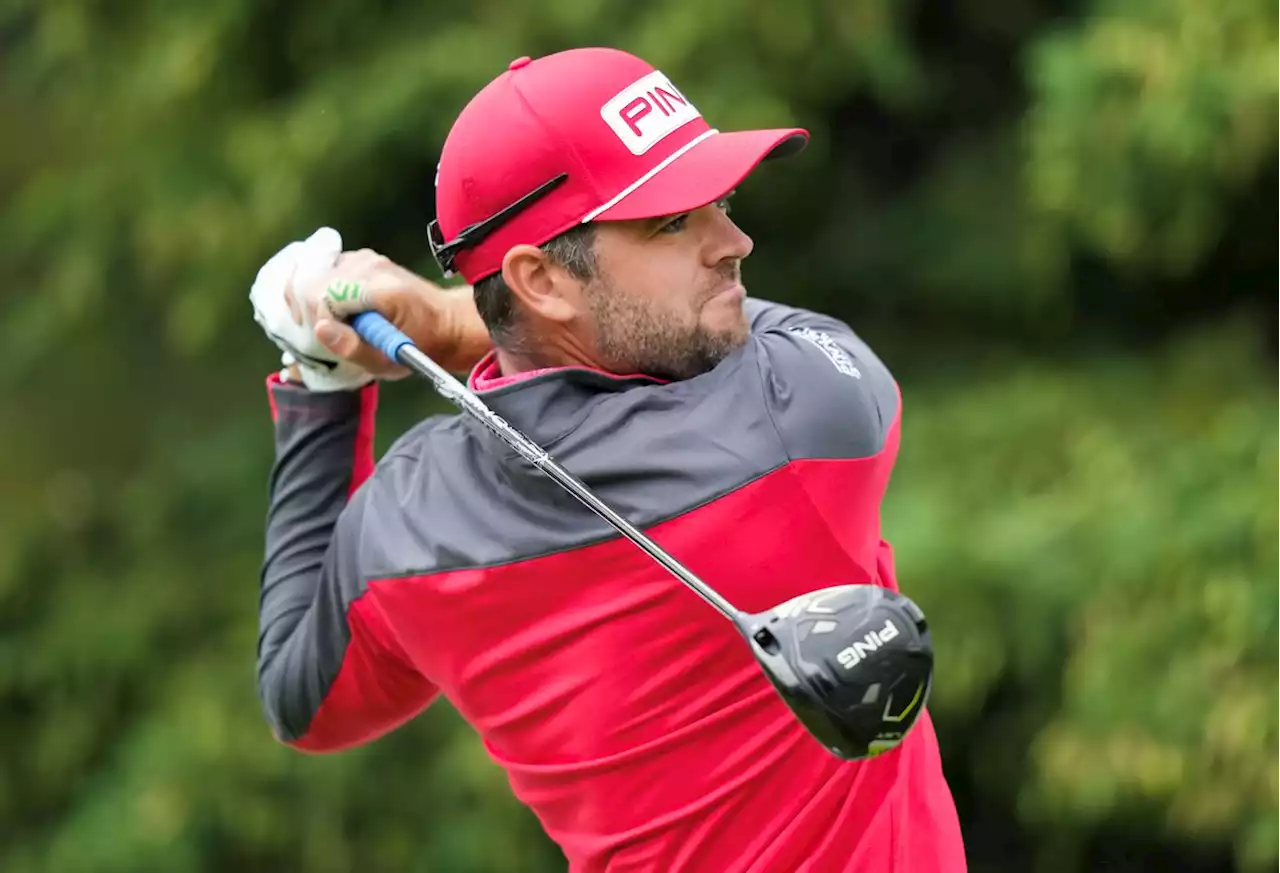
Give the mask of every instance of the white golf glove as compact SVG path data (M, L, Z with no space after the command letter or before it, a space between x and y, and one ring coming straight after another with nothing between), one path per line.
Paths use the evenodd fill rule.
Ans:
M372 381L374 377L366 370L336 357L316 339L314 329L316 320L333 307L325 299L309 300L305 295L323 295L325 290L312 288L314 280L335 264L342 251L342 239L337 230L323 226L305 240L289 243L265 263L258 273L249 294L256 320L270 339L282 350L282 367L297 364L306 388L320 392L354 390ZM343 301L341 315L349 315L367 308L363 299ZM290 284L302 322L297 321L285 296L285 291Z

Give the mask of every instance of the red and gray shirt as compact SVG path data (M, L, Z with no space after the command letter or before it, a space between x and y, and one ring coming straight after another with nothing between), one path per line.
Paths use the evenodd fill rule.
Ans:
M258 671L261 700L277 738L302 750L325 753L367 742L403 724L442 694L467 720L577 873L951 873L966 869L958 821L927 712L899 748L868 762L841 762L810 737L787 709L730 623L477 422L460 414L430 417L403 434L375 466L372 445L376 387L325 395L272 380L269 389L277 436L262 583ZM739 608L755 613L812 589L851 582L897 588L891 547L881 538L880 506L899 446L899 392L889 371L844 323L807 311L750 300L751 340L708 373L672 384L569 367L496 381L491 358L477 366L470 382L490 407L537 442L610 504Z

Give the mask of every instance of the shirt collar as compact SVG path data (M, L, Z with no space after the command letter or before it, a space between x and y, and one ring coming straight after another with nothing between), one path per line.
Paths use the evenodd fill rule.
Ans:
M466 384L492 410L543 448L575 429L602 397L641 387L665 384L664 380L641 374L621 375L579 365L544 368L505 375L500 371L495 352L491 351L472 369ZM463 415L467 427L484 438L486 443L497 446L505 457L516 454L481 422L469 415Z

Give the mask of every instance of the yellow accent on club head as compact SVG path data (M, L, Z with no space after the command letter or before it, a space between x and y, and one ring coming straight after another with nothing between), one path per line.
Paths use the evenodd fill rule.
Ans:
M916 694L898 716L890 717L887 705L883 717L884 721L900 723L911 713L920 701L924 691L925 683L920 683L917 688Z

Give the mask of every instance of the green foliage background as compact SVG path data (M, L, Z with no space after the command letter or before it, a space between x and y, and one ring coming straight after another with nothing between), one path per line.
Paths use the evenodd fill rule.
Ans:
M903 454L885 514L903 580L936 624L941 666L934 708L976 871L1263 871L1277 866L1276 6L1263 0L791 0L378 2L5 0L0 1L0 261L6 281L0 308L0 866L6 873L258 871L555 871L565 867L463 723L443 704L377 745L335 757L302 757L272 741L255 702L256 581L271 439L261 380L276 358L251 321L246 294L256 267L282 244L325 222L435 279L424 241L437 151L457 110L512 58L591 43L637 51L670 74L715 126L804 124L815 136L804 157L762 170L735 200L735 215L758 242L746 276L755 293L828 311L852 322L899 374L906 398ZM422 385L395 383L385 393L381 444L440 403Z

